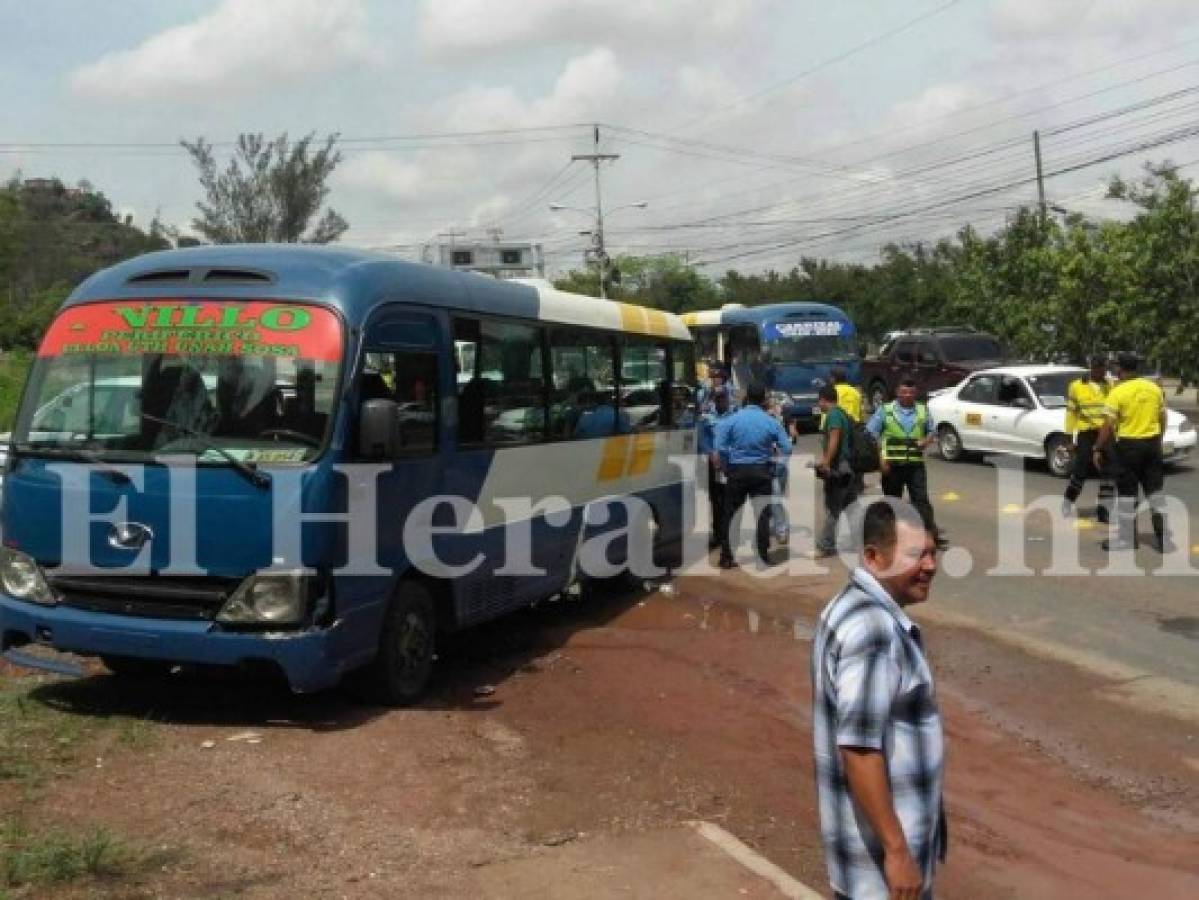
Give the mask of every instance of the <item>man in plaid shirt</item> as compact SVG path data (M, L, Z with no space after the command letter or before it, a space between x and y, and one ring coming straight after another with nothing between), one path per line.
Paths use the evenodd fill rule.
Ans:
M830 881L837 896L861 900L923 900L931 898L935 864L946 854L946 828L941 799L943 775L943 733L930 669L923 650L920 632L904 612L904 607L926 600L937 568L935 533L924 524L899 516L887 501L872 504L864 515L862 560L845 589L830 602L821 615L812 650L813 734L821 829Z

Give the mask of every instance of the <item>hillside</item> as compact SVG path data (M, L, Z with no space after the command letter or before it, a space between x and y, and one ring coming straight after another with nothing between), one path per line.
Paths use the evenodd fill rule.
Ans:
M113 212L110 200L86 182L70 188L57 179L12 179L0 189L0 349L35 346L45 325L55 308L77 283L99 269L142 253L171 246L155 221L146 232L133 225L130 218L121 219Z

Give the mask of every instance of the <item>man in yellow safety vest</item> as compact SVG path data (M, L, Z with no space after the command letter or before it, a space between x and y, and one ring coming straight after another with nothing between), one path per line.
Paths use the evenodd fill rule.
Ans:
M1110 387L1107 380L1107 360L1100 355L1090 358L1090 369L1088 375L1075 380L1068 386L1065 425L1067 433L1073 437L1075 449L1069 483L1065 491L1062 507L1064 516L1074 515L1075 504L1089 475L1096 474L1100 478L1097 518L1100 522L1108 523L1114 497L1114 484L1109 472L1109 455L1104 453L1101 467L1095 464L1095 444L1105 420L1105 410Z

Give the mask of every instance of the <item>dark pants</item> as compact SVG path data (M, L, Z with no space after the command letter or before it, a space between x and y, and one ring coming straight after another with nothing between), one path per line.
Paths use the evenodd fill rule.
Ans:
M1099 485L1098 516L1101 521L1107 521L1114 503L1115 488L1110 471L1111 466L1105 462L1103 469L1096 469L1093 462L1094 445L1099 432L1095 429L1078 432L1072 469L1064 497L1072 503L1076 502L1088 477L1098 477L1100 481Z
M1164 484L1164 469L1160 437L1139 439L1117 439L1115 452L1118 507L1119 539L1129 543L1136 543L1135 525L1138 490L1143 492L1151 507L1154 532L1159 541L1165 541L1166 525L1161 495Z
M711 512L712 531L711 546L721 545L722 540L722 533L724 528L727 487L718 480L719 470L709 457L708 466L708 489Z
M909 501L918 511L927 527L935 529L934 511L928 496L927 473L925 463L890 463L890 471L880 477L883 494L889 497L901 498L905 487L907 488Z
M722 563L733 562L733 557L730 533L733 521L746 500L761 497L769 499L772 493L772 464L757 465L734 465L729 467L723 523L721 529L721 548L720 559ZM763 561L767 561L769 546L769 512L764 507L756 522L756 543L759 556Z
M826 516L817 545L817 550L824 552L836 552L836 533L837 523L843 511L854 502L856 491L854 475L850 473L838 475L831 474L823 480L823 493Z

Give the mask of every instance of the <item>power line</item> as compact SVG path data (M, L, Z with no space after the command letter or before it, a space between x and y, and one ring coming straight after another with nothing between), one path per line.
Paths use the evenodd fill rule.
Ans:
M1019 153L1023 159L1027 138L1021 137L1003 141L993 145L973 148L953 156L936 158L912 167L891 173L887 181L900 182L928 171L938 171L942 173L942 182L934 186L939 189L944 187L944 171L963 162L974 161L1001 153ZM811 197L800 197L716 214L684 224L712 223L719 221L728 221L744 215L755 215L811 202ZM863 178L859 180L859 190L855 192L836 192L816 197L826 203L841 200L877 185L878 181L870 183ZM1145 108L1143 104L1133 108L1111 113L1115 115L1127 115ZM1060 127L1063 132L1074 128L1076 123L1069 123ZM1178 92L1173 92L1161 98L1175 98Z
M1062 175L1191 137L1199 136L1199 125L1181 129L1152 141L1144 141L1136 145L1117 150L1080 162L1064 166L1045 174L1046 179ZM1037 178L1033 176L979 189L950 199L938 201L914 210L896 212L880 219L877 224L898 220L919 213L1002 192L1034 183ZM858 230L854 225L849 227L830 231L823 234L785 241L753 251L748 251L710 260L704 260L696 264L710 264L761 255L766 253L789 248L819 238L835 237Z
M902 24L821 61L794 75L758 91L735 100L730 103L670 130L674 132L689 130L698 123L721 115L729 110L762 97L779 89L793 84L901 33L957 5L962 0L950 0L945 3Z

